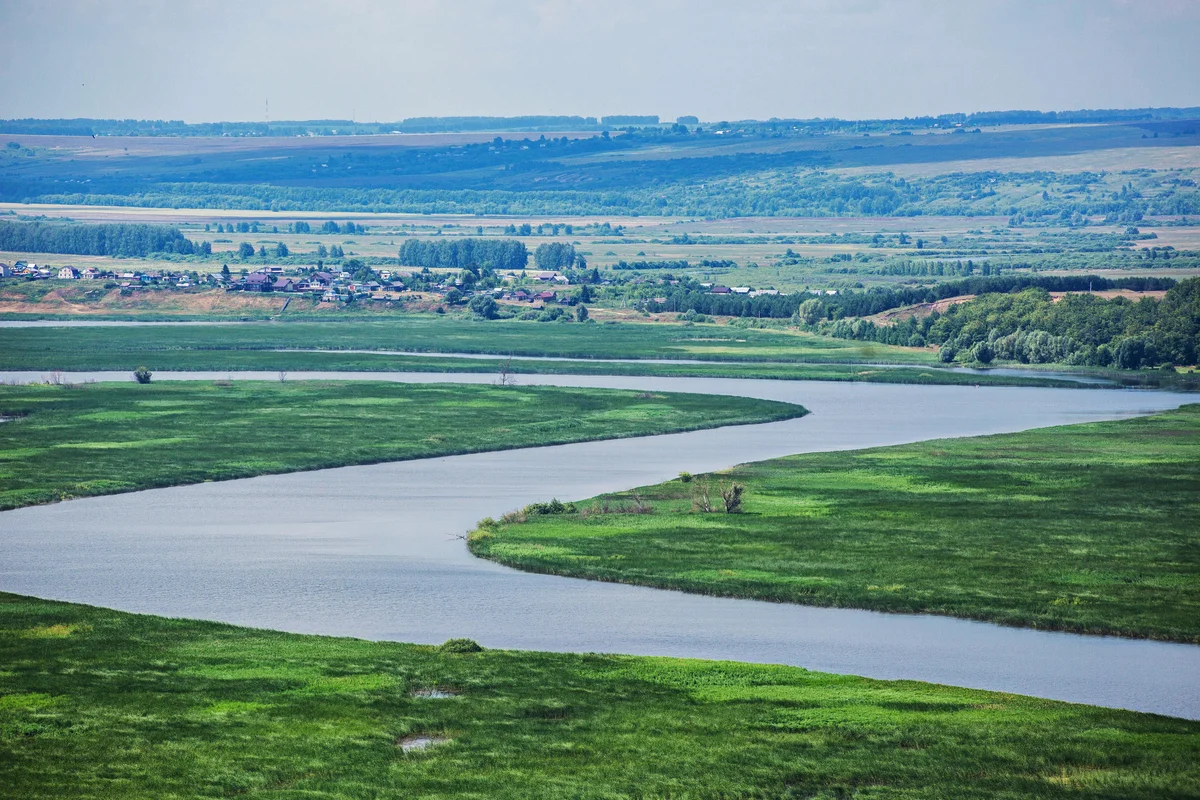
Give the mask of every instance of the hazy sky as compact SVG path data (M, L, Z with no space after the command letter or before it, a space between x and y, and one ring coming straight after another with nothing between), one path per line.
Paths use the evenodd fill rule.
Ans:
M622 114L697 115L706 120L781 117L889 117L954 111L1200 105L1200 0L499 0L0 0L0 117L132 117L194 120L262 120L268 99L271 119L349 118L386 121L421 115Z

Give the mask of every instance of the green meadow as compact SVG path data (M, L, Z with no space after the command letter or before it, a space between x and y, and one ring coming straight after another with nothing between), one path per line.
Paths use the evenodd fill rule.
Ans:
M1175 798L1196 797L1200 779L1200 722L928 684L831 675L790 667L658 658L481 650L461 641L438 647L288 634L212 623L152 617L0 593L0 797L27 800L71 798L519 798L525 799L702 798Z
M417 385L377 382L290 381L286 382L219 381L0 386L0 509L84 496L258 475L483 451L652 434L790 418L806 412L801 406L746 398L604 390L448 384Z
M469 539L473 553L521 569L721 595L806 604L953 615L1022 626L1200 643L1200 404L1137 419L863 450L790 456L577 503L574 513L545 514L517 512L497 523L486 519ZM722 495L734 484L744 487L741 513L726 513Z

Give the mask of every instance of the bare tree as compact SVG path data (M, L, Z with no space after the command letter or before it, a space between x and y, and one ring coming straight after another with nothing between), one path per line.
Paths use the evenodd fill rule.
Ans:
M724 503L726 513L740 513L742 509L742 497L744 490L744 486L732 482L726 487L722 487L720 492Z
M278 379L280 383L285 383L287 379L288 372L281 369L278 373Z
M510 357L504 360L501 364L498 381L498 386L516 386L516 381L511 369L512 363L512 358L510 354Z
M713 511L712 502L709 491L709 482L707 478L701 478L695 482L693 493L693 509L705 513L710 513Z

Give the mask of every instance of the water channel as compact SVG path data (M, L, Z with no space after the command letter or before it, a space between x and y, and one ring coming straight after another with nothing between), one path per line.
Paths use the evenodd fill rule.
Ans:
M521 384L603 387L751 396L801 403L814 412L798 420L678 434L382 464L162 489L21 509L0 513L0 590L142 612L207 619L299 632L429 643L466 635L489 647L650 654L793 664L817 670L967 686L1200 719L1200 647L1019 629L934 616L889 614L737 600L523 573L472 557L459 537L479 519L551 497L575 499L666 479L683 470L699 472L782 455L1002 432L1151 413L1190 402L1186 395L1147 391L935 386L702 378L520 375ZM329 372L288 377L478 383L495 381L487 374ZM277 378L277 373L158 373L154 379ZM123 373L67 373L66 380L129 380ZM0 381L40 380L43 373L0 373Z

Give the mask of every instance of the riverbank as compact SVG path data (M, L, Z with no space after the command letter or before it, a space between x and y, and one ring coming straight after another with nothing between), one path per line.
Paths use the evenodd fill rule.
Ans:
M0 509L89 496L305 470L633 436L640 436L789 419L806 413L801 406L751 398L530 386L428 385L382 382L289 380L281 373L278 381L153 382L149 384L0 385L0 458L5 478L0 493Z
M301 635L149 616L0 594L0 688L0 795L14 798L203 796L268 793L518 798L646 796L843 796L870 787L896 796L973 798L1055 796L1185 797L1199 784L1200 723L922 683L878 681L777 666L656 658L443 648Z
M515 322L404 319L400 321L320 323L103 323L50 325L19 323L30 327L10 327L0 323L0 371L64 370L68 371L131 370L142 364L156 371L408 371L497 373L499 357L513 357L505 369L517 374L706 377L943 385L1163 388L1173 390L1200 390L1200 374L1148 371L1002 368L984 371L944 368L925 351L793 333L707 325L561 325Z
M897 612L942 614L1047 629L1200 643L1200 564L1194 556L1200 542L1194 522L1200 507L1200 404L1146 418L851 452L793 456L579 501L577 514L517 514L500 523L484 522L468 540L473 553L519 569L733 597ZM744 486L741 513L725 514L721 491Z
M741 396L802 404L813 413L781 422L294 473L175 487L17 509L0 513L0 588L11 592L171 617L198 618L271 629L404 642L436 643L464 634L491 648L663 655L798 665L827 672L924 681L1200 719L1200 649L1192 645L1036 631L931 615L907 615L722 598L512 570L470 555L463 538L481 518L552 498L581 498L661 482L685 470L702 473L798 453L866 448L954 436L974 436L1095 420L1117 419L1176 408L1186 399L1169 393L705 379L530 376L521 380L581 388ZM329 373L305 378L492 384L492 375ZM229 375L178 374L169 377L212 383ZM128 380L124 374L68 376L82 380ZM241 377L276 382L270 372Z

